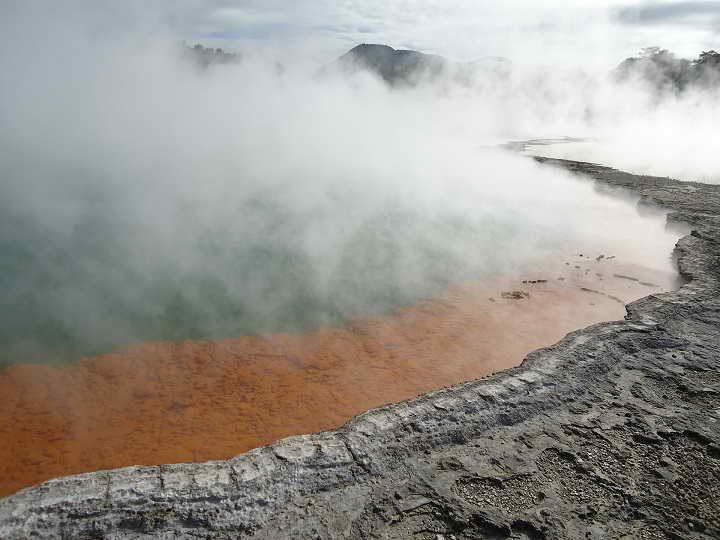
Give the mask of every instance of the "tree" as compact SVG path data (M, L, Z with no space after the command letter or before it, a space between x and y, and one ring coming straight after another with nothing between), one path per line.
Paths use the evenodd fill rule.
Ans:
M219 48L207 48L200 44L196 44L191 47L184 45L184 49L187 57L195 62L202 68L206 68L213 64L222 63L233 63L241 60L240 54L234 53L228 53Z
M637 80L643 81L659 91L669 91L676 92L684 90L691 78L691 62L685 59L679 59L670 51L657 46L642 48L637 56L629 58L622 62L614 72L615 78L620 81Z
M720 53L714 50L701 52L697 60L693 62L697 66L709 67L714 68L720 68Z
M693 61L693 78L697 84L706 87L720 87L720 53L714 50L700 52L699 58Z
M657 46L650 47L646 47L640 50L639 58L644 58L653 60L674 58L674 54L668 50Z

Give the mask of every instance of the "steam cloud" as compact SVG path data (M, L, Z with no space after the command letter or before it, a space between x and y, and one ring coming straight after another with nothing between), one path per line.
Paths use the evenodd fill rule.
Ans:
M303 330L370 313L381 313L435 292L451 282L506 271L574 244L619 245L640 258L669 252L675 237L662 231L662 220L641 218L628 202L598 195L589 184L491 147L506 140L571 134L602 136L606 142L596 160L649 172L707 178L719 172L710 144L711 118L719 108L702 94L658 104L639 86L622 87L578 71L526 70L509 78L489 76L466 86L449 82L392 90L368 73L349 76L291 65L280 71L268 58L248 56L240 64L197 69L171 39L146 40L142 23L124 32L90 32L59 12L57 24L29 25L28 12L16 7L1 28L16 46L0 50L0 71L10 84L0 85L0 266L0 361L70 359L145 340L209 339L276 330Z

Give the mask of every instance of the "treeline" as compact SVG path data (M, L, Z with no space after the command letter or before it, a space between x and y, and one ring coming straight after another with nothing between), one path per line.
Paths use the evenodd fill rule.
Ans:
M714 88L720 87L720 53L714 50L704 51L695 59L691 60L677 57L670 51L657 47L649 47L641 50L638 56L625 59L614 71L613 75L615 79L621 82L633 80L642 80L659 91L682 92L689 89Z
M206 68L214 64L227 64L241 61L241 54L225 52L220 48L207 48L198 43L192 46L183 43L183 53L188 59L196 63L199 67Z
M475 84L485 79L506 78L512 68L510 62L504 59L496 59L491 63L489 59L468 63L451 62L442 57L409 50L396 50L386 45L364 44L355 47L337 60L337 65L344 71L367 70L375 73L391 85L403 84L412 86L421 82L435 80L444 75L469 85ZM679 58L669 50L658 47L648 47L641 50L638 55L624 60L612 72L613 79L619 82L634 82L641 81L660 93L679 93L692 89L720 89L720 53L714 50L704 51L695 59ZM202 69L212 65L237 63L242 59L241 54L226 52L220 48L205 47L200 44L190 45L183 43L183 55ZM284 70L279 64L275 66L280 74Z

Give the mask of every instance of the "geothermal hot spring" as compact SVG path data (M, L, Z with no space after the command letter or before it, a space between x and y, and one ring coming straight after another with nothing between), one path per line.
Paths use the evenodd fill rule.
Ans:
M480 142L495 128L491 113L451 100L390 91L375 80L320 81L243 68L201 74L146 52L137 59L74 63L70 54L61 74L51 65L20 61L12 67L19 86L5 96L0 214L0 434L0 496L57 476L137 464L154 464L226 458L286 436L334 428L364 410L518 365L529 351L555 343L570 331L625 316L624 303L676 287L677 275L670 255L680 232L667 230L663 212L638 208L632 195L600 189L588 180ZM48 73L57 77L51 93L34 91Z
M122 466L226 458L285 436L334 428L361 411L517 365L532 349L553 344L568 332L597 322L623 318L625 302L673 288L677 279L670 256L678 234L666 230L662 213L639 213L630 197L597 192L591 183L517 156L484 150L476 156L479 164L490 159L497 176L483 168L452 183L444 166L432 171L432 188L406 185L400 194L376 184L324 185L322 193L295 192L275 188L244 193L209 222L191 203L159 208L174 215L139 223L103 193L83 199L71 226L37 222L9 207L4 213L1 234L4 290L11 290L3 311L0 433L8 443L0 446L0 495L60 475ZM522 183L513 186L512 175L522 175Z

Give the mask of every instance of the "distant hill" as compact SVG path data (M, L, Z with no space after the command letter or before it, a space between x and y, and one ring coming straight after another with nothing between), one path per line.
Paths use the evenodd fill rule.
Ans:
M367 70L375 73L391 84L406 83L412 84L424 79L432 79L438 77L448 66L448 61L442 57L435 55L430 55L410 50L397 50L387 45L371 44L362 44L355 47L338 59L338 63L342 69L348 71Z
M649 47L641 50L638 56L628 58L621 62L613 72L613 77L620 82L626 82L632 80L640 80L659 91L681 92L691 88L720 88L720 53L713 50L702 52L697 59L691 60L677 57L670 51L657 47Z
M365 70L374 73L391 85L415 85L421 82L433 81L443 78L469 84L479 75L505 77L511 72L511 61L498 57L489 57L466 63L454 62L438 55L427 54L412 50L399 50L383 44L362 44L353 48L337 60L337 64L343 72L354 72Z

